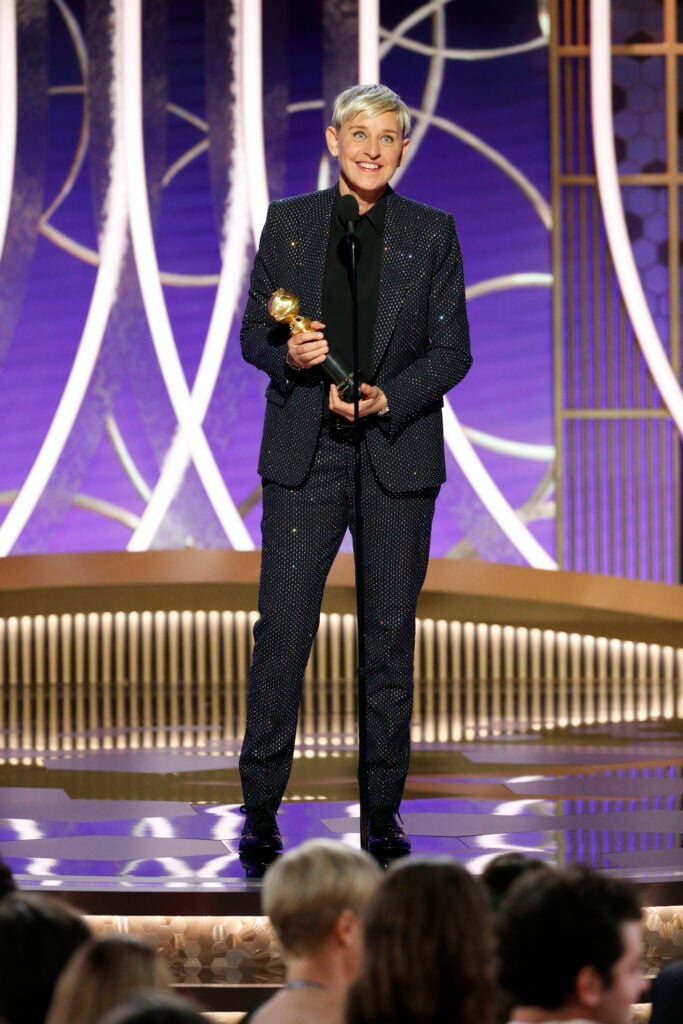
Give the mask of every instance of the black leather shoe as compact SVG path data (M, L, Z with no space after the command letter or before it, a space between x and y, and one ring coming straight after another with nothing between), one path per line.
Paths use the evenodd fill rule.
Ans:
M399 813L388 809L382 808L369 811L368 818L368 851L374 856L382 860L396 858L409 854L411 849L411 843L409 838L406 834Z
M239 852L269 851L274 852L282 851L282 837L277 822L275 809L266 804L243 808L246 817L239 843Z

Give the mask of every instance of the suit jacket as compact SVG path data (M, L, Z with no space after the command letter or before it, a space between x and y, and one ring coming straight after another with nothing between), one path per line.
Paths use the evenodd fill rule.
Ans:
M444 394L464 377L471 364L461 253L452 215L405 198L389 189L387 196L378 303L371 352L372 379L387 395L390 413L364 434L373 468L380 483L391 492L403 493L440 485L446 479L441 408ZM284 366L289 326L275 323L265 308L272 292L280 286L300 297L300 313L320 321L324 270L335 189L329 189L271 203L253 268L241 334L243 358L269 374L264 427L258 468L261 476L286 486L299 486L307 476L315 451L326 396L322 376L317 369L293 372Z

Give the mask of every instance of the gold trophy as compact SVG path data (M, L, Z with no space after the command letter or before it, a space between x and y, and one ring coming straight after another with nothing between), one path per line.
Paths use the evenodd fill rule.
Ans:
M272 294L268 302L268 311L271 317L278 322L290 324L290 334L297 334L310 330L312 319L300 314L300 305L298 297L279 287ZM341 364L337 356L330 350L321 366L323 370L337 387L340 398L346 402L354 402L354 373Z

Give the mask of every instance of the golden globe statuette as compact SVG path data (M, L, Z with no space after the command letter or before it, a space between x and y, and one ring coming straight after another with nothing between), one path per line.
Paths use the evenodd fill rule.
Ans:
M288 323L290 327L290 333L295 334L310 330L312 319L300 314L300 305L298 297L279 287L272 294L268 302L268 311L271 317L278 322ZM353 371L343 366L336 355L330 350L321 366L323 370L337 387L340 398L346 402L354 402L354 378Z

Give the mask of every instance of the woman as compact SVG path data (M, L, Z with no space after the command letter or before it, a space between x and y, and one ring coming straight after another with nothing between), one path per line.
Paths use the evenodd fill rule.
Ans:
M365 933L365 956L360 975L350 990L347 1005L346 1024L463 1024L493 1024L497 1018L498 992L495 976L493 928L488 898L480 882L449 858L417 858L397 862L391 867L377 889L366 914Z
M108 1011L141 990L170 991L172 980L170 969L153 948L136 937L127 934L92 939L78 951L62 974L56 987L46 1024L94 1024Z

